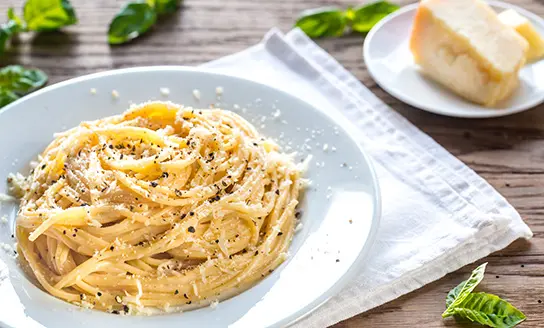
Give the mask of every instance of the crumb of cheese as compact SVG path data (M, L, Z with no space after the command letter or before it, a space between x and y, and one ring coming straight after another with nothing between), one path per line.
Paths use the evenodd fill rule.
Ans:
M192 92L194 97L196 100L200 100L201 96L200 91L198 89L194 89Z
M164 88L160 88L160 91L161 95L166 96L168 96L170 93L170 89L168 88L162 87Z

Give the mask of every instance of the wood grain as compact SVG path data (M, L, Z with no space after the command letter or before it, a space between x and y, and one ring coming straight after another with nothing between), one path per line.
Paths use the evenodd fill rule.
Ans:
M535 236L530 242L518 241L507 248L406 296L368 312L337 324L335 328L378 327L443 327L460 326L453 321L440 319L446 293L459 282L480 262L489 261L487 277L481 288L501 296L512 302L527 314L529 318L523 327L544 327L544 303L537 302L544 299L544 106L519 114L503 118L474 120L465 120L442 117L417 110L389 96L372 81L361 58L362 36L350 36L342 38L319 40L319 43L377 95L486 179L515 206L533 230ZM185 0L182 10L161 20L150 33L128 45L109 47L106 41L107 26L113 15L123 4L124 0L72 0L80 21L78 25L70 27L63 31L36 35L29 33L18 38L0 60L0 66L15 63L38 67L47 72L53 83L84 74L116 68L146 65L195 65L242 50L258 42L271 27L276 26L285 31L289 30L296 16L301 10L327 5L335 5L346 7L355 2L347 0ZM510 0L514 3L539 15L544 15L544 0ZM0 0L0 13L5 13L8 7L13 6L20 12L21 1ZM407 4L415 1L402 0L398 4Z

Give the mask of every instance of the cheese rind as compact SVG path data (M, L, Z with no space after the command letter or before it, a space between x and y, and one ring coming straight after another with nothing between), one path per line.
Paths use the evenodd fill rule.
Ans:
M512 28L524 38L528 42L529 48L526 57L527 61L534 61L543 57L544 55L544 40L527 18L521 15L514 10L510 9L499 14L498 17L502 23Z
M481 0L423 0L420 4L414 22L410 45L415 61L421 67L422 72L466 99L488 106L492 106L509 96L519 84L518 71L524 65L528 44L520 35L500 22L493 10Z

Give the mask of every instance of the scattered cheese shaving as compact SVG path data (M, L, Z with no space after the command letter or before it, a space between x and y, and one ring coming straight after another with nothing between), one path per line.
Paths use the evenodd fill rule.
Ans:
M194 89L192 92L194 97L196 100L200 100L201 98L201 94L199 90L198 89Z
M168 88L162 87L164 88L160 88L160 91L161 95L166 96L168 96L170 93L170 89Z

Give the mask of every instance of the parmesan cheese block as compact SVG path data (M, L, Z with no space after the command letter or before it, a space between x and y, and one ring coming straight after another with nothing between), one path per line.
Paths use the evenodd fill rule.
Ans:
M487 4L480 0L422 0L415 17L410 43L410 47L416 63L421 67L423 73L468 100L487 106L492 106L511 95L519 84L518 72L524 64L528 47L528 42L512 29L501 22L495 13Z
M539 59L544 56L544 41L540 34L536 30L529 20L515 11L516 10L509 9L499 14L498 16L501 21L515 30L528 42L529 46L527 54L527 61L533 61Z

